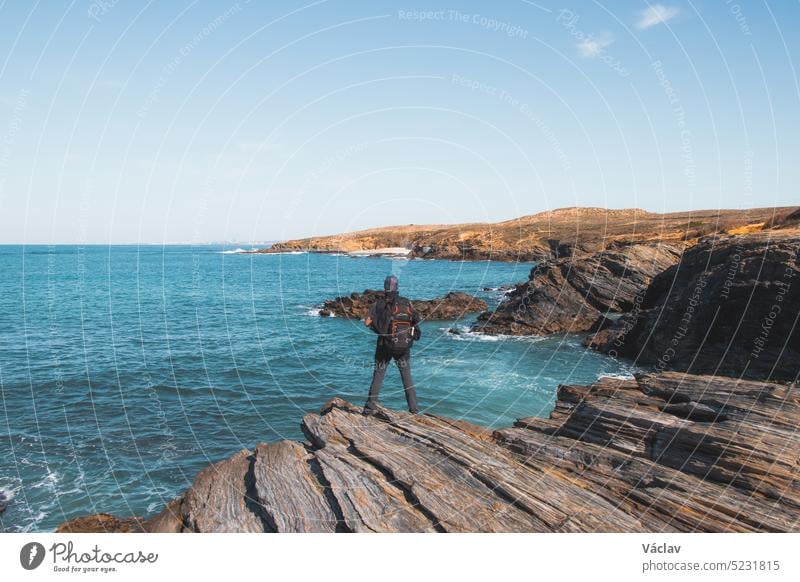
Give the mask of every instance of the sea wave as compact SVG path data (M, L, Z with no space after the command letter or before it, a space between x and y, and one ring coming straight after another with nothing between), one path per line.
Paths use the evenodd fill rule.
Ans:
M259 252L260 248L256 247L256 248L245 249L243 248L229 249L221 251L218 253L227 255L232 254L248 254L260 256L291 255L300 255L309 254L305 251L289 251L271 252L267 253Z
M56 492L57 492L58 486L62 479L60 474L58 471L54 471L48 470L45 476L38 482L30 486L34 489L43 488Z
M7 488L0 485L0 494L4 495L5 499L7 503L14 499L16 494L16 490L11 488Z
M520 341L534 343L548 339L544 336L518 336L502 334L491 335L471 330L469 326L454 326L447 328L440 328L445 334L449 338L456 341L483 341L487 342L510 341Z
M632 370L627 372L613 373L603 373L599 374L598 378L605 378L627 380L631 380L635 378Z

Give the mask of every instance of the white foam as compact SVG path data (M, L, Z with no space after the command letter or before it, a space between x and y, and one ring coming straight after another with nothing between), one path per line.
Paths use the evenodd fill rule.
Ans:
M32 517L30 522L18 531L26 533L28 532L37 531L39 524L49 515L41 510L39 513Z
M520 336L505 334L487 334L482 332L472 331L468 326L459 326L454 329L459 329L459 333L449 333L449 329L455 328L440 328L451 339L458 341L484 341L488 342L509 341L536 343L547 340L549 336Z
M267 256L290 255L302 255L309 254L305 251L291 251L269 252L257 252L263 249L256 248L250 249L246 249L236 248L238 249L221 251L221 254L249 254L255 256Z
M495 335L489 335L473 331L469 327L463 326L459 326L454 328L441 328L445 333L448 338L457 341L486 341L495 342L504 339L503 336ZM454 329L458 330L458 333L454 333L450 332L450 329Z
M411 250L403 247L386 247L384 248L366 250L352 251L348 254L355 257L378 256L385 256L402 257L411 253Z
M32 485L31 488L37 489L43 487L55 491L57 484L61 481L61 477L58 472L49 471L45 477L37 483Z
M629 372L619 372L617 373L601 373L598 378L606 378L626 380L630 380L634 379L634 375Z
M299 307L306 310L305 315L313 317L320 317L333 318L338 316L334 313L330 311L328 316L324 316L320 313L323 308L319 307L313 307L309 308L309 306L305 305L299 305Z

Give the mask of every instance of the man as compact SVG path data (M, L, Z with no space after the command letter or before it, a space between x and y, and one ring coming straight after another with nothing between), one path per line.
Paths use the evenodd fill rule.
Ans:
M377 409L379 394L388 365L393 358L399 369L409 410L413 415L418 413L416 393L410 371L410 351L414 340L418 340L422 336L419 327L419 316L408 299L400 296L398 292L399 281L395 275L388 275L384 282L384 294L372 306L368 315L365 319L365 324L378 334L373 377L364 411L365 415L373 414Z

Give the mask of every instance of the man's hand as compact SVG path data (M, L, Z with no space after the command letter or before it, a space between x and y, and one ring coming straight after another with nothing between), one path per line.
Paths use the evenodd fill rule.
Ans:
M371 327L371 326L373 322L370 316L367 316L364 321L364 322L367 327Z

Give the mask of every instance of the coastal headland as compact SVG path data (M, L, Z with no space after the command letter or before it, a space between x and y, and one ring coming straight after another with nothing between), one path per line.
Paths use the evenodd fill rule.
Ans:
M490 311L466 296L449 297L459 314L484 309L472 326L477 333L516 335L582 332L587 348L632 361L642 371L631 378L602 377L589 386L561 385L550 418L521 418L511 427L494 430L450 418L385 410L366 418L359 408L337 397L300 421L305 440L261 443L202 469L188 489L153 516L119 517L101 513L65 522L57 531L224 532L740 532L755 531L796 532L800 527L799 435L800 313L800 211L796 208L657 214L636 210L564 209L494 225L381 229L277 244L270 251L347 252L395 247L407 248L412 258L535 260L529 280L518 284ZM367 293L330 300L331 314L359 318L371 296Z

